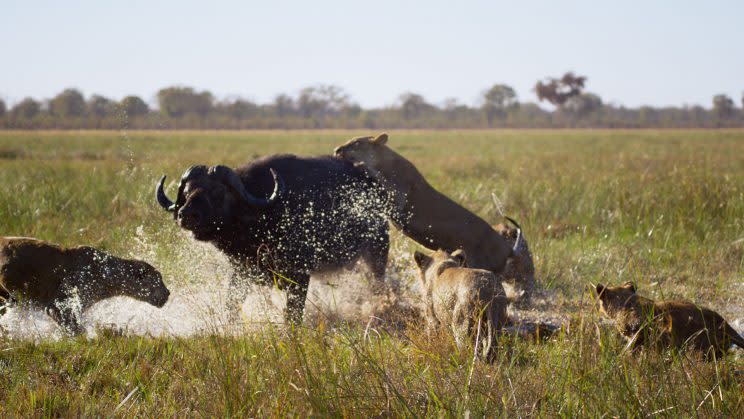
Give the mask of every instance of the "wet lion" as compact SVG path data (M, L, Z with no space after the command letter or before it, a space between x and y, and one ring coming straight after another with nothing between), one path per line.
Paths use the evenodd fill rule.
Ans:
M87 246L65 248L33 238L11 237L0 237L0 302L3 306L0 315L4 314L6 305L17 301L40 307L69 334L79 334L85 332L80 323L80 315L97 302L115 296L128 296L161 308L167 301L170 293L163 282L161 274L147 262L120 258Z

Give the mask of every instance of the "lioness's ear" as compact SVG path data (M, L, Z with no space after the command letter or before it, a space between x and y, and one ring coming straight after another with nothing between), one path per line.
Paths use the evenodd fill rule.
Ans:
M459 266L465 266L466 260L466 254L463 249L458 249L451 253L450 257L457 262Z
M628 281L627 282L623 284L623 288L629 289L632 293L634 293L636 292L636 288L633 283L634 282Z
M383 145L387 143L388 137L387 133L383 133L379 135L372 141L373 143L379 145Z
M414 251L414 259L418 267L423 271L425 271L430 264L432 260L432 258L418 251Z
M596 291L598 296L601 296L604 290L605 290L605 286L603 284L599 283L596 286Z

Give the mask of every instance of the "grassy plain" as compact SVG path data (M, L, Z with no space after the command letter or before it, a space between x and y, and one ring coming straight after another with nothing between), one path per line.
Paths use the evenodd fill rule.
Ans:
M416 325L388 333L383 324L371 334L363 322L315 324L293 331L277 325L235 336L204 333L196 336L141 336L102 332L94 338L24 340L8 336L0 338L0 415L123 415L284 416L289 415L382 416L534 416L740 416L744 408L744 359L740 350L717 362L705 363L690 354L657 353L621 354L623 342L599 320L587 283L637 281L641 293L654 298L687 298L717 310L740 330L744 324L744 131L537 131L391 131L390 145L415 163L433 185L493 223L501 221L500 211L521 221L536 259L537 278L549 300L541 307L564 316L567 326L559 336L540 344L504 339L494 364L473 363L471 353L456 351L447 335L427 338ZM127 256L134 240L146 240L154 250L154 260L170 281L189 268L173 261L184 236L153 200L154 182L165 172L173 182L191 163L239 165L258 156L280 152L321 155L351 137L375 132L329 131L278 132L0 132L0 234L33 236L67 245L90 244ZM395 234L396 264L405 264L414 244Z

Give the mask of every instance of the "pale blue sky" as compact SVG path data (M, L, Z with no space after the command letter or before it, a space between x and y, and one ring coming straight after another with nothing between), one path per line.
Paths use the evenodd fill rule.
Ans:
M449 96L474 105L485 88L497 82L513 85L522 101L536 101L532 88L537 79L571 70L589 77L587 88L607 101L630 106L700 104L708 107L714 94L727 93L739 106L744 85L744 1L435 1L339 0L235 2L149 1L0 1L0 97L13 104L24 97L49 98L66 87L77 87L87 96L95 92L117 99L134 93L151 102L157 89L176 84L208 89L221 98L236 94L263 103L282 92L294 94L302 87L322 83L339 84L362 106L382 106L394 103L401 92L411 91L423 94L430 102L440 103Z

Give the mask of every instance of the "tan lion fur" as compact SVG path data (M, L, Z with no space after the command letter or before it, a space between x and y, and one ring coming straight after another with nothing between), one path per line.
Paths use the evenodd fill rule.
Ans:
M382 134L377 137L363 137L352 139L335 150L336 155L347 160L364 169L385 187L394 193L394 208L391 215L392 222L406 235L429 249L443 249L451 252L457 249L462 249L468 254L468 266L475 268L485 269L497 274L501 273L512 250L506 239L483 220L432 187L412 163L386 146L387 134Z
M508 322L507 311L508 302L502 286L493 273L486 270L462 267L465 263L465 253L459 249L451 254L438 249L430 257L418 251L414 253L414 258L419 268L424 297L426 316L429 330L439 327L444 327L452 332L459 348L467 338L474 340L479 331L481 355L488 357L494 348L497 333Z
M687 301L679 300L660 301L656 302L638 295L633 283L627 282L621 286L607 287L602 284L596 284L596 290L600 304L600 311L608 317L615 320L617 328L629 341L629 346L634 348L644 345L651 345L659 347L688 348L701 351L707 356L714 354L718 357L723 356L732 343L744 349L744 339L716 312Z

